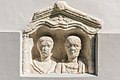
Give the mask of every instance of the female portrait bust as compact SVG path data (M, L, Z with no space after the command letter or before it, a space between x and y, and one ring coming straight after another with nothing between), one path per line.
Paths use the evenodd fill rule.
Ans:
M37 42L37 48L39 52L40 56L40 58L35 58L33 61L32 68L33 68L31 72L31 73L36 74L36 73L41 74L43 74L54 73L55 65L56 67L56 62L51 59L51 57L53 53L51 53L53 46L54 43L51 37L45 36L42 37L41 36Z

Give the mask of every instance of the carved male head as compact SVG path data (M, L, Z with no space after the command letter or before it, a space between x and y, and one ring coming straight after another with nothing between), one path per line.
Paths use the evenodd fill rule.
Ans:
M81 49L81 39L79 37L75 36L68 36L65 43L65 48L67 52L67 56L71 58L75 58L79 56L79 53Z
M40 37L37 43L37 49L39 50L41 57L47 58L48 57L53 53L51 53L53 46L54 43L52 38L48 36L43 36L41 37Z

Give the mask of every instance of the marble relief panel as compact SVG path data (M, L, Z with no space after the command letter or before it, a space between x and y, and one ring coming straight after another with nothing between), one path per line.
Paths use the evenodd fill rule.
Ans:
M97 55L96 51L97 43L97 35L96 37L98 30L102 28L102 23L99 19L77 10L69 6L66 2L62 1L59 1L54 4L54 6L42 11L35 12L32 20L25 31L23 32L22 53L22 74L40 74L38 75L45 74L52 74L50 73L59 74L65 74L63 73L70 74L86 74L84 73L93 74L97 74Z

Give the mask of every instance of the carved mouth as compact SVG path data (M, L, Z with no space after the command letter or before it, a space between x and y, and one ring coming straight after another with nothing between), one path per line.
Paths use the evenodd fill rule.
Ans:
M72 54L73 53L77 52L75 50L71 50Z
M45 51L43 51L41 52L47 54L49 52Z

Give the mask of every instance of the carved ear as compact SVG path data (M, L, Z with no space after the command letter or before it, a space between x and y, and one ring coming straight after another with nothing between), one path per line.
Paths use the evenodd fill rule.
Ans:
M66 40L63 44L64 44L64 47L66 51L67 45Z
M40 53L38 41L36 45L38 50Z
M80 46L82 49L82 44Z

